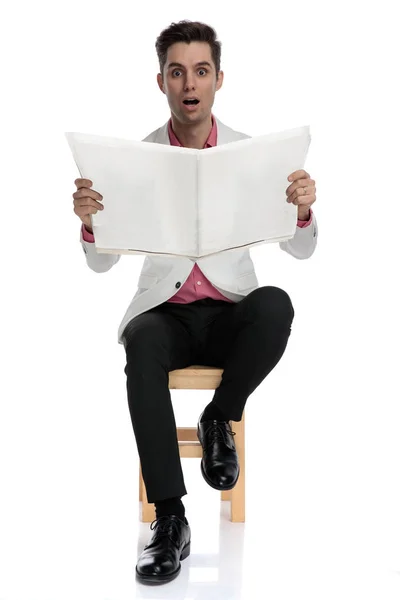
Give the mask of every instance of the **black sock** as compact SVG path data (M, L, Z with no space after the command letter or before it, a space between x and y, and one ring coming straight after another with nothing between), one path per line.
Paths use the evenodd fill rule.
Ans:
M182 502L180 497L175 497L164 500L155 502L156 518L169 515L174 515L178 516L181 520L185 521L185 508Z
M203 414L201 418L201 422L208 420L229 421L229 418L221 412L221 410L212 402L210 402L206 407Z

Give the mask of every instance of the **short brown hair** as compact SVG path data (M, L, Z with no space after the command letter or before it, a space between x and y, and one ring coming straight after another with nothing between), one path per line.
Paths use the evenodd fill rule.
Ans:
M221 48L221 42L217 40L217 35L215 30L210 26L201 22L196 22L185 20L176 23L172 23L168 28L164 29L158 37L155 44L159 62L162 77L167 58L167 53L170 46L178 42L182 42L189 43L195 41L202 42L206 42L210 45L212 58L215 66L217 79L220 70Z

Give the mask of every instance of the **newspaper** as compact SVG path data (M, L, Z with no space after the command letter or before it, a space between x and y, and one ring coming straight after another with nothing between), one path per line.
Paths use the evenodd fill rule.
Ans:
M92 188L103 196L104 209L91 216L96 250L100 253L135 254L182 256L195 259L236 248L285 241L295 236L297 220L297 206L287 202L288 174L304 167L311 139L308 125L279 132L254 137L200 150L174 146L73 132L64 133L81 176L94 182Z

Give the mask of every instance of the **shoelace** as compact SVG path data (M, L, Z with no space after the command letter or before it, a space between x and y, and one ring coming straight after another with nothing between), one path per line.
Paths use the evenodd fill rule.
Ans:
M213 422L206 430L204 433L204 437L209 440L207 446L211 445L215 442L219 441L226 442L226 437L225 437L227 433L233 437L237 433L230 430L225 429L225 427L221 425L217 422L217 423Z
M157 536L165 536L169 537L174 544L179 548L179 526L175 520L171 520L169 516L164 516L157 518L150 524L150 529L154 531L157 527Z

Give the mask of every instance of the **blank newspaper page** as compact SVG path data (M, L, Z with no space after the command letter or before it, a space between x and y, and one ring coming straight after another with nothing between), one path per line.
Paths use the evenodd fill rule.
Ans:
M199 156L198 194L199 226L199 256L209 255L228 249L284 241L294 236L297 224L297 206L287 202L286 190L290 183L287 178L293 171L303 168L310 143L309 127L305 126L281 132L251 138L207 149Z
M103 195L104 209L91 216L96 249L98 253L137 254L169 254L187 256L196 255L197 247L197 150L159 144L86 134L69 132L66 136L81 177L90 179L93 183L92 189Z

